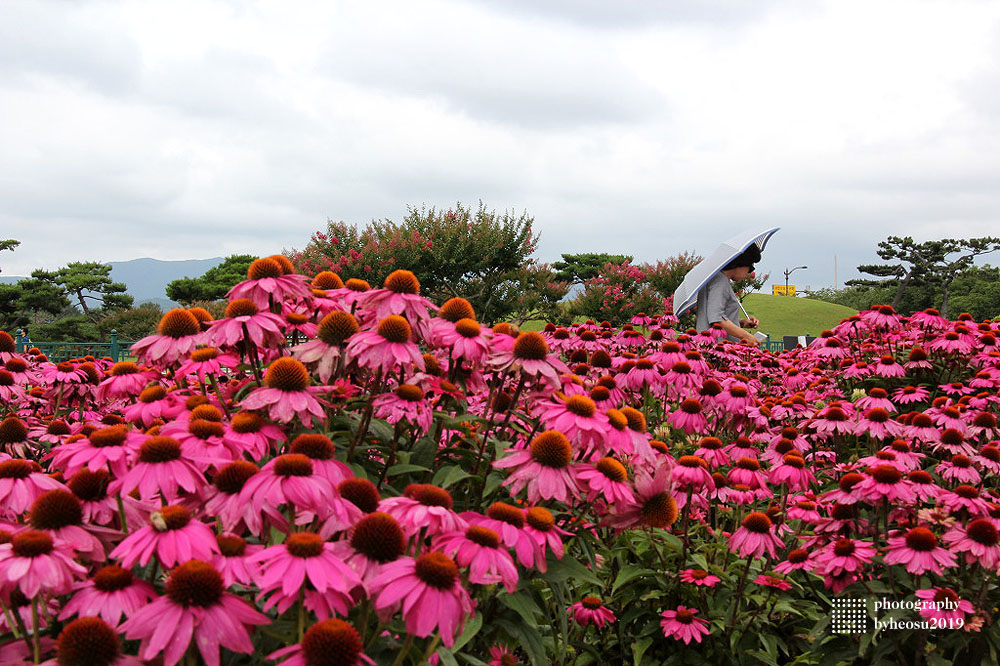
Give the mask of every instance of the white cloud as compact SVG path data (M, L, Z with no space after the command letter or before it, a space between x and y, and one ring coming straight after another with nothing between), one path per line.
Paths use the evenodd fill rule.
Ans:
M0 237L20 238L23 246L0 257L5 275L80 259L191 258L238 252L268 253L304 243L329 217L354 222L403 216L407 205L485 204L535 214L544 260L565 252L608 250L651 260L688 249L704 252L743 227L781 225L760 266L776 275L787 265L807 264L813 285L833 283L833 255L843 282L859 263L873 261L876 242L891 234L923 238L996 234L1000 197L995 188L1000 165L998 4L973 1L685 2L311 2L192 2L6 2L0 30Z

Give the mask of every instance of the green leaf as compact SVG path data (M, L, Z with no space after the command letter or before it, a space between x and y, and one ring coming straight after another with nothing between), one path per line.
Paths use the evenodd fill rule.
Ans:
M578 561L570 557L565 557L561 559L556 559L550 554L548 561L548 571L541 575L542 578L553 583L560 583L571 579L577 582L587 582L597 586L603 585L594 572L584 566Z
M450 465L439 469L434 475L431 483L442 488L447 488L457 482L473 476L457 465Z
M543 613L532 598L526 592L518 592L514 594L501 595L500 600L505 606L518 613L524 621L531 625L537 624L536 618Z
M454 645L451 649L454 651L458 651L473 638L474 638L481 628L483 623L483 618L482 614L477 614L465 622L462 634L456 640Z
M638 577L655 573L655 572L647 568L634 565L627 565L621 569L612 586L612 592L617 591L621 586Z
M648 648L653 644L653 637L648 637L632 643L632 650L634 666L641 666L643 663L643 657Z
M504 480L503 476L492 471L486 478L483 491L483 497L489 497L497 489Z
M403 474L418 472L426 472L431 471L427 468L419 465L410 464L398 464L391 467L387 472L387 476L395 476Z
M497 619L495 624L506 631L525 651L531 663L535 666L543 666L549 663L546 654L541 634L535 626L522 623L513 623L503 619Z

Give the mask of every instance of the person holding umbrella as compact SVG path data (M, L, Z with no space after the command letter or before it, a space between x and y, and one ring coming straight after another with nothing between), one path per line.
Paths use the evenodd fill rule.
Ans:
M765 336L761 334L755 335L744 329L760 326L758 320L748 315L736 295L731 284L747 278L753 273L755 264L761 259L761 253L770 237L780 229L776 227L759 232L746 232L720 244L714 252L691 269L673 295L674 313L679 316L697 305L696 325L699 331L706 330L716 323L724 330L729 340L734 342L745 341L757 347Z
M744 280L752 274L756 264L761 258L761 253L756 245L752 245L737 257L726 264L698 293L696 326L699 331L706 330L716 323L725 331L729 340L733 342L745 341L756 346L760 344L760 340L745 329L759 327L759 321L753 316L740 317L741 304L732 287L732 283Z

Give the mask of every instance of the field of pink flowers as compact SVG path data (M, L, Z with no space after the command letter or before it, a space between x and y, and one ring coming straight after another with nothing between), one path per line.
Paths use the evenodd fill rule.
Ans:
M488 329L461 297L436 306L423 298L415 275L396 270L380 289L324 271L310 281L278 256L256 260L218 321L199 308L168 311L155 334L134 345L135 363L86 358L52 364L35 349L19 355L10 336L0 331L0 662L78 664L523 664L677 664L998 663L997 572L1000 567L1000 430L996 416L1000 375L997 324L945 320L931 310L904 318L885 305L849 318L805 348L779 354L720 341L721 331L677 331L671 315L638 318L618 329L605 322L519 333L504 323ZM938 602L918 609L869 610L867 619L903 625L842 634L833 623L835 599Z

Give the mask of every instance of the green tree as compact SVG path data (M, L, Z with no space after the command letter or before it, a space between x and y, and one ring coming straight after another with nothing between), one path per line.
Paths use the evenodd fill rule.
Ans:
M542 270L532 258L539 238L532 230L533 218L525 212L518 214L512 211L500 213L487 209L481 201L475 209L458 204L452 209L410 208L399 224L389 220L373 221L362 229L345 223L329 221L325 231L314 233L309 243L301 250L292 249L285 252L300 272L309 275L325 270L337 272L343 279L362 278L379 287L388 274L397 269L412 270L421 281L421 294L439 303L453 296L462 296L472 303L480 320L487 323L499 320L511 312L513 292L509 285L518 282L517 271Z
M13 239L6 239L4 240L0 240L0 251L7 250L13 251L21 242Z
M686 251L659 261L655 264L646 264L642 266L649 282L664 298L670 298L681 283L688 272L702 260L701 256Z
M947 317L952 285L957 276L972 266L975 258L1000 249L1000 238L986 237L967 239L945 239L917 242L911 237L891 236L878 244L877 255L887 263L860 265L858 271L882 279L862 279L847 281L847 286L894 287L895 291L891 304L896 309L904 312L936 307ZM919 298L906 298L908 292L915 287Z
M574 284L581 284L587 280L596 278L608 263L618 265L632 262L633 256L603 253L585 253L583 254L561 254L562 260L553 263L551 267L557 271L556 276L558 280Z
M1000 315L1000 268L987 265L980 267L972 267L964 271L955 278L951 286L951 290L955 295L951 298L950 307L956 313L967 312L978 320L994 319Z
M201 276L196 278L186 277L171 281L166 288L166 295L171 299L180 303L189 304L198 301L208 301L221 300L233 286L247 278L247 271L250 265L258 257L251 255L230 255L224 259L222 263L209 269Z
M34 270L31 277L59 287L66 296L77 303L85 316L93 323L97 323L103 314L118 309L127 309L133 305L133 297L127 294L127 287L124 283L114 282L110 279L111 266L100 262L72 262L56 271ZM99 307L92 309L88 301Z
M14 284L0 284L0 328L9 331L24 327L31 323L49 322L71 309L71 304L61 288L47 281L36 278L25 278Z
M109 335L111 331L115 330L120 340L136 341L155 332L163 313L158 303L142 303L136 307L123 310L117 310L100 320L97 325L99 332L104 336Z

